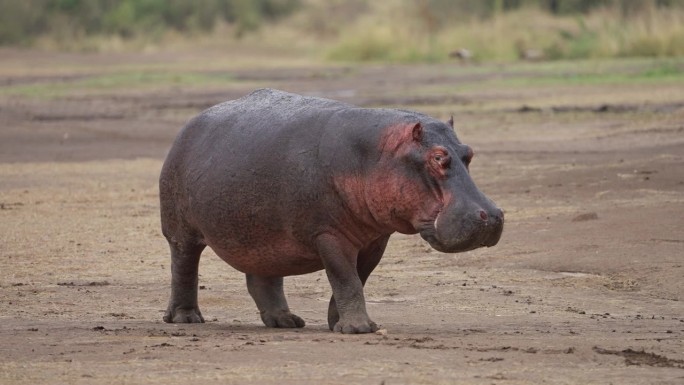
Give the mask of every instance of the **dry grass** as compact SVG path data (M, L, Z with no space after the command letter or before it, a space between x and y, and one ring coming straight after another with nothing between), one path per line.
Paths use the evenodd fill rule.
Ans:
M603 9L581 16L554 16L536 9L528 8L507 13L488 19L473 18L461 21L430 31L425 22L405 8L384 4L378 5L351 25L341 31L332 48L326 51L327 57L334 60L414 62L419 61L448 61L449 53L464 47L474 53L473 60L488 61L510 61L518 59L568 59L624 57L674 57L684 55L684 9L654 9L647 13L631 16L627 19L615 10Z
M488 61L507 62L523 59L547 60L628 57L684 57L684 7L644 8L639 13L626 15L616 8L597 9L588 14L554 16L537 8L523 8L487 18L477 16L449 15L447 23L438 23L419 6L420 2L409 0L370 2L362 0L338 1L304 0L301 10L282 20L266 23L257 31L238 37L237 26L219 22L211 33L181 33L172 31L127 39L115 36L86 36L64 39L59 36L45 36L34 43L42 49L97 52L155 52L206 46L229 51L270 50L282 57L289 56L316 62L321 61L355 62L364 61L387 62L448 62L450 53L464 47L473 53L472 61Z

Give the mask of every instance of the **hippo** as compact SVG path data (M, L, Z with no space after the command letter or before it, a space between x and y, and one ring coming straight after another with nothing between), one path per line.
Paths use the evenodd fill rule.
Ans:
M362 108L334 100L304 96L272 89L259 89L239 99L222 103L209 108L190 120L177 136L163 165L159 182L161 226L171 250L171 296L163 321L170 323L202 323L204 319L198 306L198 268L201 252L208 246L224 261L246 275L246 286L258 309L263 322L267 327L298 328L305 326L304 320L290 311L283 289L283 277L304 274L324 269L332 289L327 318L330 330L345 333L367 333L377 331L378 327L367 315L363 289L367 279L379 262L393 233L418 234L436 250L448 254L496 245L503 233L504 213L476 187L468 172L474 150L459 141L453 127L453 117L446 123L417 112L393 109Z

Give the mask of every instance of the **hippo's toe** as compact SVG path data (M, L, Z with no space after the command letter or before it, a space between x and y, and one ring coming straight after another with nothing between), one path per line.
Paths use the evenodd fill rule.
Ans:
M188 309L177 308L175 309L168 309L162 320L167 323L205 323L204 319L201 314L200 310L198 308Z
M335 324L333 331L338 332L345 334L352 334L373 333L379 329L376 323L372 321L368 320L356 322L344 322L342 319Z
M267 327L278 328L301 328L305 326L305 321L298 316L288 311L280 311L278 312L262 312L261 317L263 322Z

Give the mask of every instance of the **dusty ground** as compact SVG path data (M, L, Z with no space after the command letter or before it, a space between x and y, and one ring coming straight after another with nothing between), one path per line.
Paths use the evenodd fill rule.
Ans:
M281 70L267 60L235 63L220 53L207 53L195 67L194 56L161 54L92 56L0 51L0 383L5 384L255 383L262 384L443 384L595 383L684 384L684 78L629 80L646 62L612 63L596 68L570 64L558 68L542 64L513 67L452 65L387 67L306 66L294 61ZM351 336L330 333L325 323L330 288L323 273L288 278L285 282L291 308L308 322L301 330L274 330L263 327L240 274L206 251L200 267L200 305L208 323L200 325L167 325L160 321L169 290L169 260L159 228L156 179L164 156L182 123L202 108L264 86L347 100L356 104L417 109L444 119L454 112L459 136L475 148L474 179L506 212L505 234L497 247L454 255L435 253L418 236L396 236L366 288L370 315L387 334ZM132 70L153 73L170 69L180 74L143 84L111 85L101 78ZM586 71L599 71L593 81L575 82L562 79ZM626 75L615 81L601 81L601 76ZM537 81L547 75L559 81Z

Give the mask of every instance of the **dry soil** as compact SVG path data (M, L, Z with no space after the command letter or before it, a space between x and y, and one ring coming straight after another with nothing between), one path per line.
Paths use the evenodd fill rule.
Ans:
M444 65L410 66L233 65L220 53L123 55L56 54L0 50L0 383L5 384L463 384L622 384L683 384L684 376L684 80L632 82L537 82L537 78L558 73L540 63L521 67ZM496 247L459 254L436 253L418 236L396 235L366 287L369 314L383 329L379 335L340 335L327 330L326 313L331 290L323 272L285 279L290 307L308 323L302 330L280 330L263 327L242 276L207 250L200 265L200 306L208 323L193 325L164 324L161 319L169 293L169 256L159 225L157 180L163 157L183 123L203 108L263 86L345 100L354 104L416 109L446 120L453 113L459 138L476 149L471 172L477 184L507 212L503 238ZM198 72L203 84L161 82L119 87L91 80L130 70ZM617 73L638 72L642 62L626 66L614 65Z

